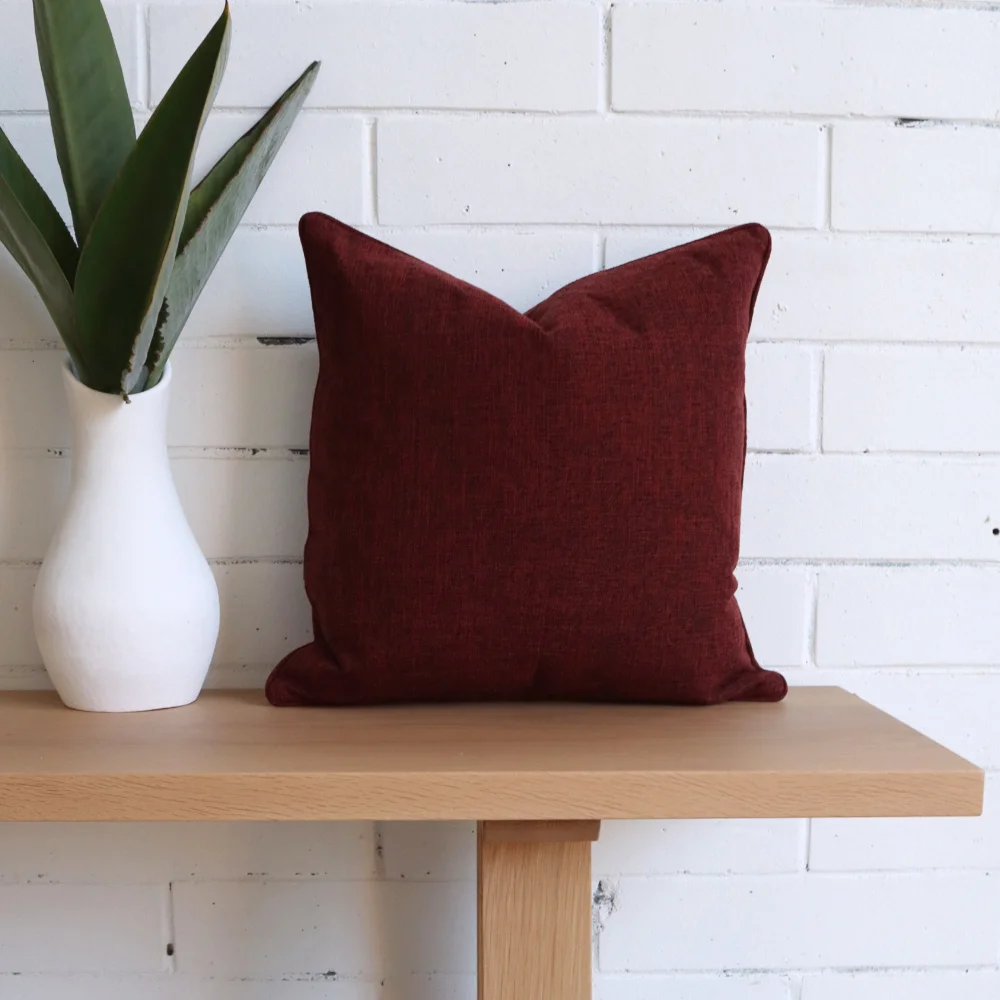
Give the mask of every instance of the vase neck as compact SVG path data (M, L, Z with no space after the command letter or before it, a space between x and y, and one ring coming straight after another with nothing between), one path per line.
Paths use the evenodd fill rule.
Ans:
M131 468L137 473L167 462L166 427L169 396L169 372L155 389L132 395L127 403L121 396L98 392L80 383L67 366L63 373L74 433L74 467L80 472L110 473L121 468Z

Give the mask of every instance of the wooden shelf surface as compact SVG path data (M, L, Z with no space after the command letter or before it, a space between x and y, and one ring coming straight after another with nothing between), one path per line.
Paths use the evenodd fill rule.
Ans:
M51 692L0 693L0 821L281 820L534 820L644 818L973 815L981 810L984 776L978 768L858 698L836 688L796 688L780 705L732 704L709 708L573 705L478 705L335 709L274 709L255 691L208 691L192 706L153 713L101 715L65 710Z

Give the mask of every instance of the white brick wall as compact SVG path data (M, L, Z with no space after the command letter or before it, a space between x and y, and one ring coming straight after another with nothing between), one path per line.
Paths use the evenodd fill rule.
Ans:
M954 125L931 121L897 122L849 122L834 127L832 157L832 222L837 229L921 232L996 233L1000 228L1000 204L996 187L1000 172L1000 132L985 125Z
M797 995L797 982L791 977L752 974L748 975L728 971L723 975L677 974L673 975L653 975L634 973L622 975L607 974L596 976L594 984L594 995L597 1000L687 1000L793 1000Z
M915 8L903 12L885 7L822 6L817 4L768 6L691 3L623 3L614 7L612 41L612 108L621 111L689 111L922 117L993 118L998 106L991 94L1000 88L1000 69L994 55L1000 40L1000 17L995 10L963 11Z
M1000 350L984 347L892 347L880 348L853 347L830 351L827 357L824 402L824 447L830 452L996 452L1000 417L1000 396L994 391L1000 374Z
M991 970L962 970L958 971L883 974L875 973L856 973L837 976L807 976L803 982L802 1000L920 1000L938 1000L945 997L961 998L961 1000L993 1000L1000 990L1000 975Z
M323 59L324 69L308 99L309 107L594 111L598 103L601 14L597 5L554 2L528 2L509 5L457 5L446 3L327 3L299 9L290 17L287 3L256 4L240 12L239 30L234 39L227 76L216 104L220 107L267 106L312 59ZM151 12L151 85L153 102L159 100L218 13L216 4L193 6L154 5Z
M0 886L0 914L4 915L0 940L0 969L3 973L156 972L166 969L167 959L163 943L168 930L168 892L166 886L120 885L19 884Z
M377 200L380 220L388 224L425 225L444 223L730 224L768 216L777 225L808 227L818 222L822 130L811 123L713 119L636 118L629 116L386 116L378 121ZM682 147L684 159L674 155Z
M234 0L235 36L229 73L206 133L200 170L314 57L326 61L309 103L192 318L176 360L170 443L178 489L222 589L223 625L212 684L258 685L273 662L311 633L300 579L309 414L316 359L307 288L294 226L301 211L321 208L524 309L581 275L753 218L772 227L775 245L748 352L749 439L740 596L757 654L801 684L840 683L990 769L984 818L609 823L595 849L595 997L612 1000L997 1000L1000 976L1000 512L1000 13L984 0L938 2L521 0L494 4L443 0ZM0 825L0 999L12 1000L473 1000L474 827L464 824ZM29 286L0 250L0 688L46 686L30 624L31 589L67 483L70 441L55 334ZM220 5L199 0L113 0L107 3L138 121L144 120ZM34 52L29 0L0 0L0 122L64 209Z
M857 968L881 963L890 966L926 965L930 967L991 964L997 959L996 924L1000 916L1000 899L988 874L948 873L827 875L817 873L761 876L630 878L619 881L620 910L609 919L599 942L600 967L609 971L640 971L785 968ZM964 933L956 936L951 929L961 919ZM962 919L973 912L976 920Z
M1000 492L1000 464L974 457L831 455L776 456L751 454L747 464L742 547L743 557L798 559L941 560L1000 561L1000 540L991 533L996 521L996 498ZM789 494L797 499L793 506L788 503Z

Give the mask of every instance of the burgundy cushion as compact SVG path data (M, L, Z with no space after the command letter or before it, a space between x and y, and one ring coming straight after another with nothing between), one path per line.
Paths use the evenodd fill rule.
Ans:
M455 278L320 214L309 214L299 226L312 290L320 363L312 421L305 580L314 615L315 641L286 656L269 677L266 696L276 705L535 699L687 703L780 699L787 690L782 676L757 666L734 594L745 452L745 347L756 293L770 252L770 234L759 225L747 225L574 281L525 314Z

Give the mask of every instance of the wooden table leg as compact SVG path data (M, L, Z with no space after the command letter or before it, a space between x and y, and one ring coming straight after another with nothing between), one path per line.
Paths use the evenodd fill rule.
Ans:
M478 1000L591 1000L591 844L599 835L600 821L505 822L489 821L478 824Z

